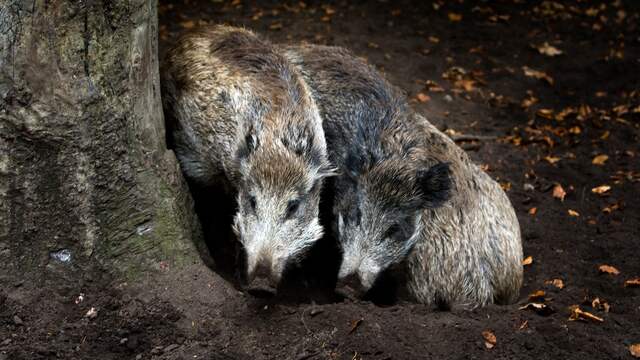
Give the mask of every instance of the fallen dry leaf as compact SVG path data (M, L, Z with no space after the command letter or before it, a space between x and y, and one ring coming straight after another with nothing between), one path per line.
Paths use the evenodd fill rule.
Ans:
M416 98L422 103L428 102L431 98L427 95L421 92L416 95Z
M542 316L546 316L550 315L556 311L550 306L542 303L529 303L519 308L519 310L529 310L533 311L537 314Z
M601 166L602 164L603 166L608 159L609 158L608 155L602 154L594 157L592 161L592 164Z
M462 20L462 15L457 13L449 12L448 15L449 20L452 22L458 22Z
M192 20L187 20L189 21L184 21L180 23L180 26L185 29L190 29L194 27L195 26L195 22Z
M530 77L541 80L545 80L549 85L553 85L555 83L554 82L553 78L544 72L527 67L528 66L523 66L522 69L525 75L525 76Z
M608 265L602 265L598 268L600 272L609 274L616 275L620 274L620 271L616 268L612 266Z
M629 346L629 349L630 353L633 357L640 358L640 343L636 343L638 344L633 344Z
M553 189L552 194L553 197L562 200L560 201L564 201L565 195L566 197L566 193L562 186L560 184L556 184Z
M349 334L353 333L360 325L363 321L363 319L361 318L356 320L355 320L351 322L351 326L349 332Z
M563 54L563 51L551 45L547 42L544 42L543 44L537 47L536 47L540 54L553 57L553 56L557 56Z
M533 258L532 256L528 256L522 261L522 265L524 266L529 265L533 263Z
M561 159L562 158L551 156L545 156L543 159L549 163L552 164L554 164L560 161Z
M529 297L528 297L530 302L544 302L545 300L545 295L546 295L545 291L541 290L537 290L529 295Z
M599 195L607 193L611 188L609 185L600 185L602 186L595 187L591 189L592 192Z
M535 215L537 212L537 208L535 207L533 207L529 209L528 212L529 215Z
M563 280L561 279L551 279L553 280L549 280L545 281L545 284L549 284L554 286L559 289L563 289L564 285Z
M490 330L485 330L481 333L485 341L485 346L489 349L493 348L496 344L497 343L497 339L494 333Z
M526 320L519 326L519 330L521 330L525 329L528 325L528 320Z
M567 211L570 216L574 217L578 217L581 215L576 211L571 209L567 209L569 210Z
M635 279L630 279L625 281L624 286L627 287L640 287L640 278L633 278Z
M612 213L614 211L619 209L620 208L620 204L619 203L616 203L612 204L603 208L602 211L603 213L608 214Z
M610 305L605 301L604 300L600 300L600 298L596 297L596 298L592 300L591 304L592 308L600 310L602 310L607 313L608 313L610 309Z
M552 109L548 109L542 108L544 109L538 109L538 112L537 110L536 115L550 120L554 119L553 111Z
M570 321L583 320L590 320L598 322L602 322L605 320L602 318L585 311L581 310L579 306L578 305L574 305L570 307L571 313L569 319Z

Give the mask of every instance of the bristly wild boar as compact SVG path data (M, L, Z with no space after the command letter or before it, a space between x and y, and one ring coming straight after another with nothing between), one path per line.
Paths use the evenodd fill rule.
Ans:
M507 303L517 300L522 281L522 251L519 225L511 203L499 185L469 160L465 152L424 118L409 107L405 98L398 89L389 84L376 70L344 49L333 47L305 45L287 48L285 54L299 67L311 89L322 116L330 159L341 174L335 180L334 225L344 255L339 274L338 288L362 295L368 291L382 272L392 267L403 269L407 292L415 301L447 308L481 306L492 302Z
M207 26L185 33L167 54L162 71L163 101L168 124L177 157L186 176L196 183L207 185L222 182L237 194L237 209L233 227L246 251L249 288L265 285L270 290L275 290L287 265L300 259L311 245L322 236L323 231L318 219L318 205L323 178L332 174L327 157L326 144L318 109L304 81L294 66L267 41L245 29L223 26Z

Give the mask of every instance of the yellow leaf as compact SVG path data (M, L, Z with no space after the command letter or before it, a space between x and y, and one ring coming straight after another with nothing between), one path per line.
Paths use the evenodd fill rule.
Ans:
M544 42L543 44L537 47L538 51L542 54L548 56L555 56L563 54L563 52L557 48L551 45L547 42Z
M185 29L190 29L194 27L195 26L195 22L193 20L189 20L180 23L181 27L183 27Z
M616 268L612 266L608 265L602 265L598 267L600 272L609 274L616 275L620 274L620 271Z
M602 165L606 164L605 163L608 159L609 158L608 155L602 154L595 156L592 161L592 164L601 166Z
M602 322L605 320L604 319L585 311L581 310L578 305L574 305L569 309L571 310L571 314L569 318L570 321L580 320L580 319L584 320L586 319L598 322Z
M544 72L527 67L528 66L523 66L522 69L525 75L525 76L530 77L541 80L545 80L549 85L553 85L555 83L554 82L553 78Z
M559 289L562 289L564 286L563 280L561 279L552 279L554 280L549 280L545 281L545 284L549 284L554 286Z
M539 109L536 113L538 116L551 120L554 118L552 109Z
M547 156L543 159L551 164L555 164L557 162L561 160L561 158L552 156Z
M633 344L629 346L629 349L630 353L633 357L640 358L640 343L636 343L638 344Z
M533 263L533 258L532 256L528 256L522 261L522 265L524 266L529 265Z
M532 302L544 302L545 300L545 295L546 295L545 291L541 290L537 290L529 295L529 301Z
M600 185L602 186L595 187L591 189L592 192L596 194L603 194L608 192L611 188L609 185Z
M573 217L579 217L580 215L577 211L570 209L568 209L568 214Z
M462 15L460 14L450 12L449 14L448 12L448 17L451 22L458 22L462 20Z
M574 126L570 128L569 131L572 134L577 135L581 133L581 128L578 126Z
M553 197L562 200L560 201L564 201L565 195L566 197L566 193L563 188L560 184L556 184L553 189L552 194Z
M627 287L640 287L640 277L638 278L630 279L625 281L624 286Z

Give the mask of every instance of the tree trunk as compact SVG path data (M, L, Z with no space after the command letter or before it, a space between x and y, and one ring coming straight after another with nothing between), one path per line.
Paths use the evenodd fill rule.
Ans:
M0 274L32 273L45 275L81 272L96 266L119 275L135 277L157 267L178 266L200 261L195 245L200 233L189 193L173 153L166 148L158 72L156 0L62 0L50 1L3 0L0 10Z

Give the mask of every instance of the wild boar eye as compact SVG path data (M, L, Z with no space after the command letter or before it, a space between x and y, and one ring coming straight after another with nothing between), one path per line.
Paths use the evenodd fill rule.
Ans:
M389 239L393 240L397 239L400 234L401 230L399 224L394 224L386 231L385 235L385 239Z
M299 207L300 203L300 201L298 200L290 200L287 205L286 216L287 219L289 219L293 217L296 213Z
M256 210L256 200L255 196L249 196L248 201L249 206L252 212L255 212Z

